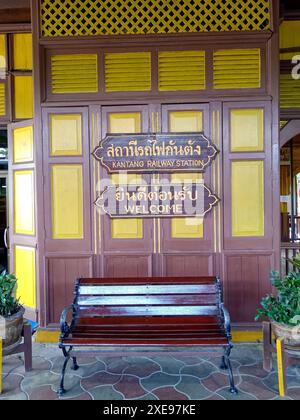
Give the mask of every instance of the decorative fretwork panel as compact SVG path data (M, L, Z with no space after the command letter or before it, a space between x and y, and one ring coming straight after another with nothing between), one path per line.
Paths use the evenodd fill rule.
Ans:
M52 93L60 94L65 93L94 93L98 92L98 71L97 54L81 54L75 55L55 55L51 57L52 88Z
M163 52L159 53L159 91L179 91L202 90L206 88L205 77L205 51L174 51L172 52Z
M109 53L105 54L105 77L106 91L109 92L134 91L151 91L151 52L135 52L133 53Z
M281 108L290 109L296 108L300 108L300 84L299 80L294 80L290 74L282 74L280 78L280 91L281 101L280 99Z
M232 31L247 31L266 30L270 29L270 7L269 0L161 0L157 1L153 0L41 0L41 20L42 36L46 37L67 36L129 35L186 33Z
M261 49L236 49L234 50L219 50L214 52L214 89L240 89L247 88L252 89L261 87Z

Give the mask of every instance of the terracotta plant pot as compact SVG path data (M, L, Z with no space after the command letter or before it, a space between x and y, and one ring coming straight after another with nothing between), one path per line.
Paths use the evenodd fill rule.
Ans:
M22 339L22 335L23 325L24 322L23 317L25 312L25 308L21 308L19 312L12 316L4 319L5 325L5 337L3 341L3 351L4 355L10 353L13 349L19 345Z
M296 349L300 349L300 324L296 327L294 327L274 322L272 322L272 329L274 334L277 339L279 338L283 338L285 342L287 348Z

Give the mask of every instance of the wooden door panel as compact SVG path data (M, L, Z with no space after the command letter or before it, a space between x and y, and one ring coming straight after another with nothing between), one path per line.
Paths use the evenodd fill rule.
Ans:
M162 220L162 252L166 253L174 251L188 252L186 251L196 252L211 251L213 247L213 220L211 211L204 219L194 218L172 219ZM207 137L210 137L209 110L208 104L193 104L191 105L170 105L162 107L162 132L204 132ZM197 173L173 174L170 178L173 183L177 180L180 182L188 181L199 182L204 181L209 187L211 183L211 169L209 168L205 174Z
M197 275L206 276L210 276L214 275L214 255L192 255L164 255L164 276L171 277L194 277Z
M104 260L105 262L105 276L115 278L135 278L152 277L152 255L119 255L117 256L105 256Z

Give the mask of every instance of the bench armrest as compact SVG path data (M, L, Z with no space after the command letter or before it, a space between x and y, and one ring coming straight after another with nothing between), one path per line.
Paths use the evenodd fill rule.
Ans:
M231 332L231 322L230 315L228 311L225 307L224 304L221 304L221 309L224 321L224 325L225 329L227 335L230 340L232 339Z
M70 305L70 306L64 309L61 316L60 321L60 326L61 332L64 337L69 335L72 331L72 328L74 324L75 305ZM67 322L67 317L69 313L72 309L72 313L73 311L72 322L70 326Z

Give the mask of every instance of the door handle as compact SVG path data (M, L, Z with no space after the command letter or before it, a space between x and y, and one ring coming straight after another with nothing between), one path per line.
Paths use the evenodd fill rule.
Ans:
M4 232L4 243L6 248L9 249L8 240L8 233L9 227L7 227Z

